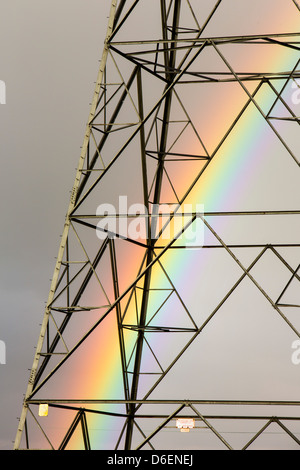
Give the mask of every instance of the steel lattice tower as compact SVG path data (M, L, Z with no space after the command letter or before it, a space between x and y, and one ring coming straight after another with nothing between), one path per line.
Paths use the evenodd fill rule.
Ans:
M296 0L252 1L213 0L112 0L103 53L48 298L15 441L15 448L154 449L206 448L291 447L300 445L299 374L295 360L300 335L299 308L300 254L299 231L299 94L300 6ZM194 429L183 435L175 427L186 419ZM41 416L45 407L49 416Z

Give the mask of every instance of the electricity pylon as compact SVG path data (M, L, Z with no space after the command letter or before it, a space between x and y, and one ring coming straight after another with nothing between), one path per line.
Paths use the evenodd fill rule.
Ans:
M251 2L224 0L112 0L102 58L48 298L15 441L15 448L153 449L291 447L300 445L299 382L298 364L300 255L299 230L299 64L300 8L297 0L255 1Z

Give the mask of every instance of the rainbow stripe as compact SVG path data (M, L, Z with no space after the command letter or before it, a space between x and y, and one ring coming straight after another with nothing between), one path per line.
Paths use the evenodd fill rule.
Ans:
M265 179L273 160L274 153L280 144L270 127L252 102L226 140L216 153L184 202L194 205L198 203L204 204L205 211L216 211L254 209L253 205L253 192L256 184ZM64 384L68 384L66 389L60 391L56 384L55 392L59 398L124 398L119 349L119 342L116 315L114 310L105 320L101 326L94 331L86 342L68 363L68 375L64 375ZM217 101L207 102L213 112L217 110L216 120L201 120L200 133L209 152L213 153L217 143L228 127L230 109L232 109L232 121L237 110L241 110L250 97L239 89L232 104L232 93L227 93L221 104ZM117 440L123 421L118 418L105 417L94 414L89 418L91 444L93 449L109 449ZM184 286L185 298L193 297L195 286L184 282L184 273L188 271L195 256L195 250L174 250L166 253L162 259L166 271L172 274L172 281L176 287ZM268 47L268 64L264 54L256 58L257 67L264 70L291 70L298 59L298 52L277 46L273 55L269 55L269 51L274 49ZM118 264L120 281L124 283L120 287L121 291L135 279L138 267L141 262L141 252L138 249ZM153 270L151 289L165 286L165 291L152 291L151 296L152 314L172 289L160 266L156 264ZM275 26L280 30L299 31L300 22L296 11L291 8L277 16L272 12ZM176 191L182 196L201 168L198 163L187 165L187 173L180 172L180 178L175 178ZM274 101L275 95L265 83L255 97L256 102L266 114ZM152 323L163 326L172 320L180 326L181 319L169 320L168 309L163 308ZM135 343L135 334L125 329L125 339L127 351L131 351ZM197 154L204 152L199 144L186 142L186 153ZM151 354L145 346L143 368L155 367ZM197 273L200 278L211 255L208 251L202 257L202 264ZM126 322L134 321L135 309L133 305L126 315ZM79 448L83 445L79 436L70 443L69 448ZM124 408L106 406L106 411L123 412ZM159 334L152 342L153 349L159 348ZM258 83L249 82L247 86L251 94ZM176 305L177 300L173 293L169 306ZM278 81L278 91L284 82ZM215 222L224 225L224 220ZM231 90L237 90L234 84ZM192 112L197 115L197 108ZM123 302L124 306L128 297ZM185 316L184 321L188 322Z

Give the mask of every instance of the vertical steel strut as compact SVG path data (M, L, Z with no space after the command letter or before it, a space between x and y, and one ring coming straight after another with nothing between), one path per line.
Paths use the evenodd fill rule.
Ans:
M164 57L165 73L167 81L166 90L169 89L164 102L164 108L158 158L157 170L153 203L154 211L151 220L151 226L148 231L146 267L153 262L155 239L150 235L156 233L155 225L157 224L157 213L160 200L163 172L164 174L164 161L166 153L166 148L173 91L170 87L175 77L174 71L176 58L176 51L172 43L169 47L167 42L164 44L165 50ZM145 274L142 300L135 357L134 369L131 390L131 400L136 400L137 398L144 339L144 330L146 322L149 297L149 292L151 281L152 269L149 269ZM136 406L130 404L129 416L127 426L125 444L125 449L131 449L134 421L134 417ZM172 28L172 41L176 40L178 34L181 0L175 0L174 5ZM166 0L161 0L162 33L164 40L167 40L168 34ZM171 51L167 51L170 46Z

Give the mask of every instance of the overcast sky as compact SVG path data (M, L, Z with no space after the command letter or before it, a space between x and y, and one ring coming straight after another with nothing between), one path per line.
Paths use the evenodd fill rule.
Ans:
M28 370L32 365L34 349L38 337L44 303L47 298L61 231L68 203L69 191L72 187L95 80L102 51L110 5L109 1L83 0L1 0L0 31L0 79L6 83L6 104L0 106L0 152L1 170L0 203L1 211L0 320L0 339L6 343L6 365L0 365L0 448L12 448L22 404L22 398L28 379Z

